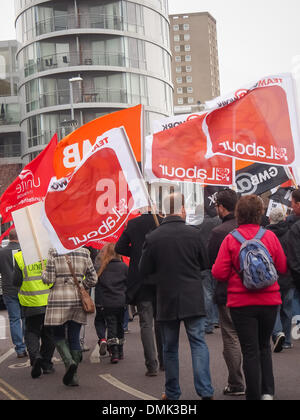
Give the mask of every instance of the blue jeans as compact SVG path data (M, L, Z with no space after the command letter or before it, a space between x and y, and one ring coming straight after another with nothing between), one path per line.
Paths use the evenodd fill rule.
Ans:
M205 305L206 313L205 332L212 332L214 328L214 325L219 323L218 310L217 306L214 302L214 297L216 286L216 281L213 277L210 270L202 271L202 284L203 288Z
M202 397L209 397L213 396L214 390L211 384L211 380L209 364L209 352L204 338L205 330L205 317L191 317L183 320L191 348L194 384L197 394ZM178 350L179 344L180 320L164 321L160 322L163 340L163 347L165 371L165 391L168 399L173 400L179 400L181 393L179 382L179 367Z
M18 354L25 353L26 347L24 340L25 328L25 323L24 319L21 314L21 307L19 301L18 296L3 295L3 297L8 313L10 328L11 337L12 341L15 346L15 350Z
M77 350L81 351L80 336L81 324L71 320L72 321L68 321L64 324L59 326L54 326L53 329L54 339L55 343L58 341L64 340L67 332L67 337L70 349L73 350Z
M294 288L289 289L281 291L282 305L278 309L276 320L272 335L274 343L277 335L282 331L285 335L285 344L290 345L291 343L291 330L292 326L293 308Z

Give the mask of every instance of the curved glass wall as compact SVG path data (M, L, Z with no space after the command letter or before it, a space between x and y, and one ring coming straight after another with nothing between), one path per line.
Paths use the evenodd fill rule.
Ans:
M24 143L23 153L31 157L48 142L57 131L60 139L74 129L60 123L71 119L70 108L70 78L80 75L83 81L72 84L75 117L80 125L107 113L138 104L146 105L146 128L153 115L164 116L172 114L173 94L171 79L171 57L169 49L169 24L167 10L167 0L146 0L141 4L124 0L58 0L43 2L34 5L30 0L16 0L16 9L19 13L16 21L17 37L21 47L17 53L20 75L19 94L24 100L21 125ZM20 8L25 9L20 13Z

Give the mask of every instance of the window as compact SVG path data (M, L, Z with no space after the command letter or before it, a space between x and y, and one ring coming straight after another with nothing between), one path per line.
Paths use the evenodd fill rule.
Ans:
M187 62L191 62L192 59L191 55L186 55L185 58L186 63Z
M175 25L173 25L173 29L174 31L178 31L179 29L179 25L177 24Z
M174 48L175 52L180 52L180 45L176 45Z
M181 56L175 56L175 62L181 62Z
M184 34L184 41L189 41L190 39L190 34Z
M178 98L178 104L181 105L183 104L183 98Z
M193 93L193 87L187 87L187 93Z
M189 30L190 29L190 25L186 23L183 25L183 29L185 30Z
M177 77L176 80L177 83L180 84L182 83L182 77Z
M193 79L192 80L192 76L187 76L186 79L187 84L188 83L192 83Z
M194 102L194 98L190 97L188 97L188 102L189 104L193 104Z
M188 44L187 43L184 47L184 49L186 52L191 51L191 46Z
M178 35L174 35L174 40L175 42L179 42L180 40L180 36Z
M182 70L181 66L177 66L176 69L176 73L181 73L182 71Z
M186 72L192 72L192 66L186 66Z
M183 88L182 87L178 87L177 90L177 94L182 94L183 92Z

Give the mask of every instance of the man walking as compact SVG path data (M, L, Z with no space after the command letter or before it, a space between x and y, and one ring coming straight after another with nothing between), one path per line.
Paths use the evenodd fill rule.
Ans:
M238 396L245 395L244 382L242 371L242 355L239 340L231 318L229 308L227 308L227 283L217 282L215 297L219 312L219 323L221 330L224 348L223 354L229 373L228 380L228 384L223 391L224 395L233 396ZM236 192L230 189L227 189L222 191L218 192L216 199L216 206L217 212L222 222L222 224L214 228L211 233L208 244L208 251L210 263L210 267L212 267L217 257L221 245L224 239L237 225L234 214L235 207L238 199Z
M45 285L42 280L42 263L38 262L26 266L23 257L22 250L14 255L15 262L14 275L14 284L20 288L18 296L25 318L25 340L32 368L31 375L33 379L38 378L42 373L47 374L54 372L52 358L55 348L51 327L44 326L44 322L46 309L51 286Z
M18 358L27 357L26 348L24 340L24 320L21 313L21 308L18 297L18 288L13 285L14 259L14 255L20 248L16 231L17 230L13 229L9 232L9 242L7 246L0 249L0 268L4 302L6 306L8 313L10 327L10 331L13 344L14 344L16 353Z
M178 400L181 394L179 382L179 366L178 353L179 335L181 320L184 324L190 344L192 356L194 381L196 392L203 399L212 399L214 391L211 384L209 364L209 354L205 339L205 314L204 300L201 276L201 271L207 268L203 246L198 228L185 225L185 217L184 198L182 194L177 192L166 197L164 201L167 216L156 230L146 236L144 247L140 263L140 273L145 278L150 278L155 281L157 290L157 319L160 323L162 329L165 371L165 393L162 399Z
M160 369L163 370L163 358L162 351L161 334L158 323L155 321L156 309L156 293L155 286L150 284L145 285L143 281L143 276L140 275L138 267L146 234L150 232L156 228L154 217L150 209L138 217L129 221L126 228L116 244L115 249L116 253L126 256L130 258L127 289L127 303L137 306L139 318L141 337L144 353L146 369L146 376L156 376L158 368L158 360ZM160 224L161 219L158 215L157 219ZM153 322L154 323L155 337L153 331Z

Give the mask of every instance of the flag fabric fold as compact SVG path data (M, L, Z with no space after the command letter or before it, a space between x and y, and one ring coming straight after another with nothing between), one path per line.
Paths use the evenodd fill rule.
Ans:
M11 213L19 209L43 200L47 192L50 180L54 176L53 159L54 154L57 144L57 135L55 134L49 143L39 155L27 165L23 169L19 175L11 185L5 191L0 198L0 213L2 217L2 223L4 223L12 220Z

